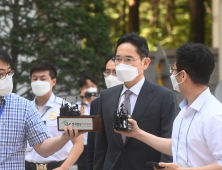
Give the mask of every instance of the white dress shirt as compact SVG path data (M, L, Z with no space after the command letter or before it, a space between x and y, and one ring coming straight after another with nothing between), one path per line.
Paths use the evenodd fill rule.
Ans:
M85 109L85 114L83 115L90 115L90 105L88 101L85 102L86 105L84 105ZM86 133L82 134L83 140L83 144L86 145L87 145L88 133L87 131ZM81 102L77 102L79 109L80 111L81 106Z
M188 104L187 99L183 100L180 105L181 110L180 112L174 121L172 135L172 144L173 162L183 167L199 167L208 165L213 163L217 163L222 167L222 105L210 92L209 88L208 88L199 95L193 103L189 107Z
M63 131L58 131L57 120L57 118L53 120L50 120L49 118L50 114L52 111L56 111L57 112L57 116L59 116L60 112L60 108L62 103L62 99L58 97L55 96L53 92L52 94L47 102L44 106L39 109L38 108L36 104L35 99L33 101L39 111L39 112L42 117L42 121L44 121L46 127L52 137L56 137L62 135L63 133ZM45 158L41 156L31 147L27 144L27 147L25 155L25 160L30 162L37 163L47 163L55 161L60 161L65 160L68 156L73 146L73 143L70 141L68 141L61 150L58 151L52 155L46 158Z
M120 110L120 107L123 102L125 98L125 94L124 94L126 90L131 90L129 91L133 92L130 96L131 112L130 114L132 115L137 99L143 85L145 81L145 79L143 76L142 80L141 80L136 84L129 89L124 85L126 84L123 84L123 87L119 100L118 110Z

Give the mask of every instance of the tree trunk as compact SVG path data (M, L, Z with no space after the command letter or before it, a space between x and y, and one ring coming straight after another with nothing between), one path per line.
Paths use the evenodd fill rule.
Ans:
M129 19L128 24L129 32L135 32L139 33L139 6L140 0L129 0Z
M175 11L174 13L175 7L174 0L166 0L166 7L167 11L166 18L167 23L166 24L168 33L171 40L173 40L172 33L173 21L174 23L175 17Z
M204 0L191 0L189 1L190 11L190 19L191 17L190 26L190 41L196 43L204 43L205 38L204 33L205 35L205 25L204 21L205 17L205 13Z
M126 33L126 28L125 30L126 24L125 20L126 16L125 10L126 8L126 0L123 0L123 4L121 12L121 17L122 31L122 35Z
M12 4L13 14L12 18L13 26L10 33L11 35L11 52L12 62L11 67L13 71L14 69L13 84L13 92L16 93L17 91L17 83L19 78L18 75L18 62L19 48L18 44L20 44L18 39L19 33L17 32L20 32L19 25L19 19L18 17L20 12L19 1L20 0L15 0L13 6Z

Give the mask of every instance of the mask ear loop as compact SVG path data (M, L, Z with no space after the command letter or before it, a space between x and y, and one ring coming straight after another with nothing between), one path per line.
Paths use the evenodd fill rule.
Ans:
M145 57L140 64L137 68L141 66L141 65L145 59Z
M141 66L141 65L145 59L145 57L143 60L137 68ZM141 74L143 70L138 74L139 76Z
M181 73L181 72L185 70L181 70L178 74L175 75L175 77ZM178 84L178 85L182 83L187 79L187 74L185 80L179 83Z
M51 86L49 92L47 92L49 94L49 93L53 86L52 87ZM50 86L53 80L50 82ZM54 99L54 102L55 102L55 99ZM50 98L49 99L50 100ZM55 98L56 98L56 97ZM52 102L52 101L51 102Z

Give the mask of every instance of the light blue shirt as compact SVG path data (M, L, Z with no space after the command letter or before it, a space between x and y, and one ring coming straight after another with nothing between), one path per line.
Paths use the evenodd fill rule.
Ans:
M208 165L213 163L217 163L222 167L222 105L210 92L208 87L204 92L203 91L189 107L187 99L181 102L180 106L181 110L180 112L174 121L173 127L172 138L172 144L173 162L178 164L184 167L199 167Z
M38 144L51 137L47 130L36 108L31 101L27 100L26 99L15 94L11 93L12 94L8 95L5 103L5 107L3 111L2 115L0 119L0 170L25 170L25 151L27 144L28 140L30 147ZM1 110L3 103L1 100L0 109Z

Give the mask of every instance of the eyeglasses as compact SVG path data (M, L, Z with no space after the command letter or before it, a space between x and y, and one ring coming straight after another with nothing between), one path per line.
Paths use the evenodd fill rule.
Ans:
M117 65L121 63L122 63L123 60L126 65L130 65L135 61L139 59L142 59L140 58L134 60L130 58L126 58L124 59L118 56L117 56L113 58L113 60L115 63Z
M178 70L173 68L175 67L170 67L170 70L169 70L172 75L174 71L174 70Z
M104 77L105 76L107 76L111 75L116 76L116 71L111 71L107 70L103 72Z
M0 79L3 80L5 79L7 75L11 77L14 75L14 70L12 70L10 71L6 73L7 72L0 73Z

